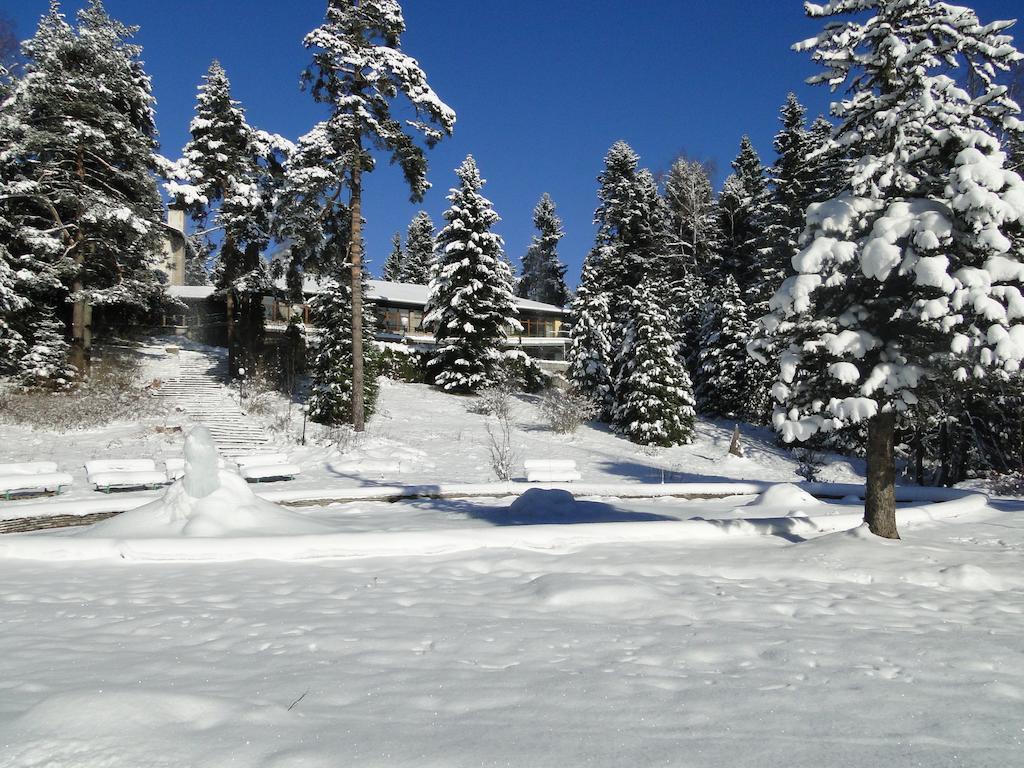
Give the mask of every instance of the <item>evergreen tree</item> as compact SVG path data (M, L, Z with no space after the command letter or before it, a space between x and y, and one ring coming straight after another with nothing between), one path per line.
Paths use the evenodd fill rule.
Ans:
M599 270L591 254L586 261L583 268L580 285L572 304L572 319L569 344L567 377L577 391L594 401L601 407L604 418L610 418L613 401L613 390L611 378L612 359L611 322L608 297L601 284Z
M419 211L410 223L406 234L406 254L400 278L400 282L424 285L429 284L434 256L436 238L434 224L430 216L424 211Z
M350 261L354 283L360 281L362 272L362 175L374 169L374 159L368 148L384 149L401 168L415 201L421 200L428 186L425 151L415 141L417 134L430 148L453 130L456 114L434 94L417 62L401 50L401 36L406 28L401 8L397 0L329 0L325 22L305 37L304 46L313 51L313 61L302 77L316 101L330 107L331 115L304 137L306 144L320 145L304 154L307 160L316 157L320 164L306 168L322 177L318 183L335 191L335 199L346 187L349 193ZM354 379L353 426L357 432L364 430L365 415L362 400L364 370L361 292L353 291L353 317ZM399 121L392 116L392 101L400 94L405 96L417 119Z
M91 307L108 304L147 310L163 293L157 255L162 223L162 206L153 176L156 146L150 83L139 59L140 47L128 41L137 30L109 18L100 0L93 0L77 15L77 29L66 22L58 2L54 0L33 37L24 43L25 76L18 80L0 115L4 152L0 162L0 214L12 229L7 248L17 264L31 309L25 325L29 347L49 362L33 369L56 371L55 378L64 379L66 365L55 358L64 355L82 377L89 373ZM70 330L71 346L56 342L66 321ZM70 319L56 307L72 307Z
M433 269L424 324L434 331L437 348L429 364L435 372L435 383L445 391L465 393L477 391L493 382L508 328L523 330L516 319L517 311L512 290L512 277L502 253L502 239L491 230L499 220L490 202L479 193L484 184L474 159L469 155L456 172L461 184L452 190L448 198L451 204L444 214L447 225L438 236L438 258Z
M815 180L812 175L814 168L807 163L811 139L806 126L806 110L791 92L780 111L781 127L774 140L774 147L777 157L771 171L771 193L765 220L764 239L770 246L761 252L757 270L755 312L762 309L756 305L763 302L767 310L767 301L792 269L791 262L798 249L798 241L804 225L804 211L811 202Z
M725 181L718 205L720 226L722 232L721 255L721 275L733 274L744 293L754 287L758 280L758 266L765 258L765 253L768 248L764 235L770 199L766 173L759 156L748 137L744 136L741 141L740 151L732 166L734 173Z
M997 135L1000 130L1020 130L1017 107L993 81L994 72L1021 58L1003 32L1012 22L980 23L974 11L929 0L835 0L820 6L807 5L810 15L832 18L857 13L857 20L831 21L817 37L799 45L825 67L812 81L838 87L848 81L852 95L832 108L841 121L835 143L848 149L852 163L847 192L807 210L807 245L793 262L799 274L787 280L771 302L775 313L768 326L778 334L782 350L775 422L787 443L858 422L868 422L868 469L865 520L874 534L898 538L895 522L894 451L896 417L914 413L920 385L952 368L954 379L1005 378L1019 370L1024 351L1024 325L1014 305L1024 279L1024 266L1005 232L1024 221L1024 180L1007 168ZM964 64L978 79L979 98L972 98L949 76L950 69Z
M518 284L517 295L530 300L563 307L568 299L568 289L565 282L566 267L559 261L557 249L558 244L565 234L554 203L548 194L544 193L534 210L533 221L535 227L538 231L522 261L522 276Z
M694 383L697 408L702 413L725 418L748 420L755 411L752 407L751 396L759 381L751 377L752 362L747 355L747 344L751 329L746 306L735 278L729 274L717 295L715 302L707 306L701 331Z
M273 289L262 253L271 241L270 216L277 188L283 179L285 158L294 150L288 141L250 127L239 102L232 98L229 78L219 62L213 61L198 90L195 115L190 125L191 137L173 171L176 179L167 185L168 193L191 214L193 221L202 228L200 236L219 230L222 234L218 249L207 238L199 253L215 252L215 274L217 288L226 295L229 362L232 374L245 365L252 365L260 350L264 331L262 297Z
M692 442L694 434L694 403L689 375L677 358L676 345L665 310L661 308L650 282L630 290L629 310L622 345L618 353L613 422L618 431L633 441L645 445L672 446Z
M393 282L399 282L403 266L404 256L405 256L400 232L396 232L393 236L392 241L392 250L385 263L382 274L383 280Z
M666 251L665 209L652 175L639 167L639 157L625 141L614 143L606 156L604 169L598 177L599 187L598 193L599 205L595 214L595 222L598 226L594 256L599 260L605 290L609 297L612 322L621 324L625 320L629 289L637 287L658 271Z
M210 285L210 273L208 267L212 254L212 245L207 237L193 236L187 239L184 285L197 286Z

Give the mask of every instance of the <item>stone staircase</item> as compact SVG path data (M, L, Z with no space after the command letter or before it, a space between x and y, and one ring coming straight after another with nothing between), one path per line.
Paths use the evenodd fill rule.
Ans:
M193 420L208 427L221 454L228 457L271 451L273 447L263 429L242 412L224 384L228 377L226 359L200 352L181 350L179 354L179 377L164 382L159 392Z

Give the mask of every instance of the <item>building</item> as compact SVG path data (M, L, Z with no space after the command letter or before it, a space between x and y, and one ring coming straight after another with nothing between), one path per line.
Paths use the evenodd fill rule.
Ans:
M170 295L185 305L187 311L165 318L164 324L174 332L210 343L226 343L226 315L224 297L216 295L213 286L183 286L185 250L180 246L168 248L167 258ZM428 295L427 286L369 279L367 297L376 315L376 333L378 340L427 346L434 343L433 335L423 329L422 322ZM517 298L518 319L524 330L510 330L506 342L509 348L520 349L551 371L565 369L569 311L555 306ZM284 284L279 285L280 295L264 297L268 333L282 333L292 317L300 316L307 325L311 322L308 301L321 289L315 280L307 279L303 287L306 303L295 304L284 300ZM183 226L183 217L169 221L172 226Z

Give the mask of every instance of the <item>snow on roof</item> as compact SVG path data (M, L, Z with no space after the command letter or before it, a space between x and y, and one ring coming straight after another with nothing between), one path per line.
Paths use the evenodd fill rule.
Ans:
M392 304L404 304L425 306L428 298L428 288L424 285L401 283L379 280L368 280L368 299L377 303ZM178 298L199 299L211 297L215 290L213 286L169 286L170 295ZM552 305L519 298L515 298L518 309L541 312L568 314L567 310ZM305 277L303 284L303 292L309 296L320 292L320 282L312 277ZM284 290L286 285L283 280L277 282L277 287Z

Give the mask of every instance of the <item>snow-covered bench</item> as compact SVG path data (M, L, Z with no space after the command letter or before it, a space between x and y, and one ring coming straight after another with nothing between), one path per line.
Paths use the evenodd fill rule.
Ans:
M140 488L155 488L169 483L167 473L158 471L154 461L150 459L117 459L115 460L93 460L85 464L88 481L94 488L108 493L114 489L122 490Z
M59 495L62 488L70 487L73 483L73 479L70 474L58 472L56 462L30 462L27 463L0 464L0 491L8 501L13 493L28 492L52 492Z
M238 467L240 476L249 481L260 481L274 479L292 479L301 473L301 467L289 461L288 457L282 454L258 454L247 456L238 456L233 459Z
M541 459L525 460L524 465L527 475L527 482L571 482L581 480L583 476L578 472L576 462L571 460Z

